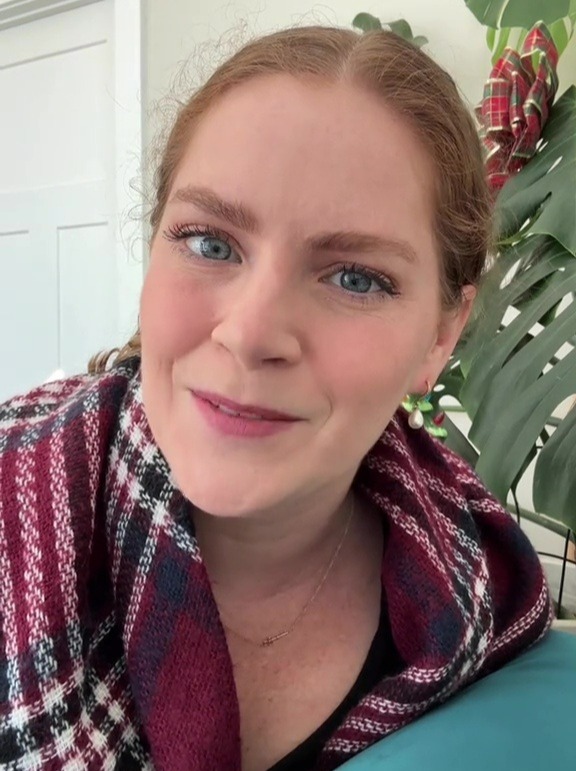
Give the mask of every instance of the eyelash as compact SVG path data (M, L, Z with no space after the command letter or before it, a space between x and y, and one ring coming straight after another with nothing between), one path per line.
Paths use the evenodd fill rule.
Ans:
M164 236L169 240L177 242L195 236L204 236L222 239L227 243L233 243L231 237L219 229L208 226L178 225L172 225L164 231Z
M342 271L362 274L379 284L382 288L382 292L358 293L351 292L341 289L356 299L359 303L369 303L375 299L382 300L398 297L400 293L395 283L389 276L374 269L353 263L341 263L332 267L331 275ZM164 230L163 234L165 238L178 244L188 238L202 236L220 239L235 248L235 243L225 232L210 226L173 225ZM191 251L186 248L185 255L189 256Z

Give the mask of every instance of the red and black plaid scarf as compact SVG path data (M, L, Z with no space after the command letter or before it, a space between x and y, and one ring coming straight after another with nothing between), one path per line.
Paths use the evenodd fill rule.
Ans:
M0 407L0 767L7 769L96 769L180 771L240 770L239 712L225 636L193 530L190 504L173 485L167 464L153 440L142 406L138 359L133 359L100 376L83 376L45 385ZM394 642L407 666L400 674L384 678L348 715L322 751L318 769L334 769L367 746L413 720L477 678L502 665L544 635L551 618L549 594L537 556L513 520L486 491L468 466L425 433L411 431L399 413L363 462L354 485L381 509L389 531L382 569Z

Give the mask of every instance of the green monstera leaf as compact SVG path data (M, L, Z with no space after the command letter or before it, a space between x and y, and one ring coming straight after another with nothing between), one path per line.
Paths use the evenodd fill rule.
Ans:
M410 25L406 20L402 19L383 23L377 17L365 12L357 14L352 23L353 26L365 32L387 28L404 39L416 46L421 47L428 43L428 39L422 35L414 36Z
M548 236L535 235L523 239L503 252L497 265L481 292L482 305L459 352L459 367L464 381L457 397L473 421L467 438L480 453L475 467L487 486L505 503L532 459L538 454L538 461L534 478L533 495L539 510L576 529L576 510L574 506L574 483L568 485L552 484L549 479L559 476L549 468L572 469L576 432L574 422L555 431L555 412L566 400L576 395L576 301L576 258L554 239ZM454 372L446 374L454 380Z
M576 409L574 404L539 453L535 468L534 504L538 511L545 512L550 516L564 522L576 533L576 507L574 503L576 499ZM567 501L572 502L571 506L566 505Z
M546 24L560 55L565 50L573 34L576 20L576 0L465 0L466 4L480 22L488 27L486 35L487 44L492 53L492 65L501 57L507 46L519 51L528 31L538 22L542 21Z
M529 29L519 28L510 28L506 27L497 29L493 28L488 28L486 34L486 39L488 46L492 53L491 61L493 65L502 57L506 48L511 48L517 51L521 49L525 39L529 32ZM574 32L574 21L569 17L557 20L557 21L547 25L548 30L560 55L563 53L571 39Z
M377 17L365 12L361 12L355 16L352 22L352 25L364 32L382 29L382 23Z
M530 219L529 233L550 235L572 254L576 256L576 86L571 86L554 105L543 132L541 144L537 153L517 175L509 180L501 191L497 201L497 211L500 232L503 237L516 233Z
M512 27L531 28L539 21L550 24L573 13L574 9L571 0L465 0L466 5L483 25L495 28Z

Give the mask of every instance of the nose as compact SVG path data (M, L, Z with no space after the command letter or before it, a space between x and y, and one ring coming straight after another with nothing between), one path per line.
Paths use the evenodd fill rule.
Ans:
M245 275L226 290L227 297L219 310L218 321L212 332L212 340L230 352L247 370L256 369L268 364L285 365L298 363L302 353L298 330L298 325L294 290L288 288L286 280L272 274L271 270L246 269Z

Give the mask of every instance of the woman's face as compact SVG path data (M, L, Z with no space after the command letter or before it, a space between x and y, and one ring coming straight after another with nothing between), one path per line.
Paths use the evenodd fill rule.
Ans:
M320 498L328 489L346 491L363 457L380 436L407 391L425 391L425 381L434 382L452 350L467 315L469 302L451 315L442 311L438 258L433 234L432 173L426 152L404 121L370 94L346 84L314 85L281 75L252 80L228 92L202 119L179 167L153 245L141 303L143 397L150 426L181 490L197 507L219 516L239 516ZM280 422L232 418L196 395L200 392L284 413L297 419Z

